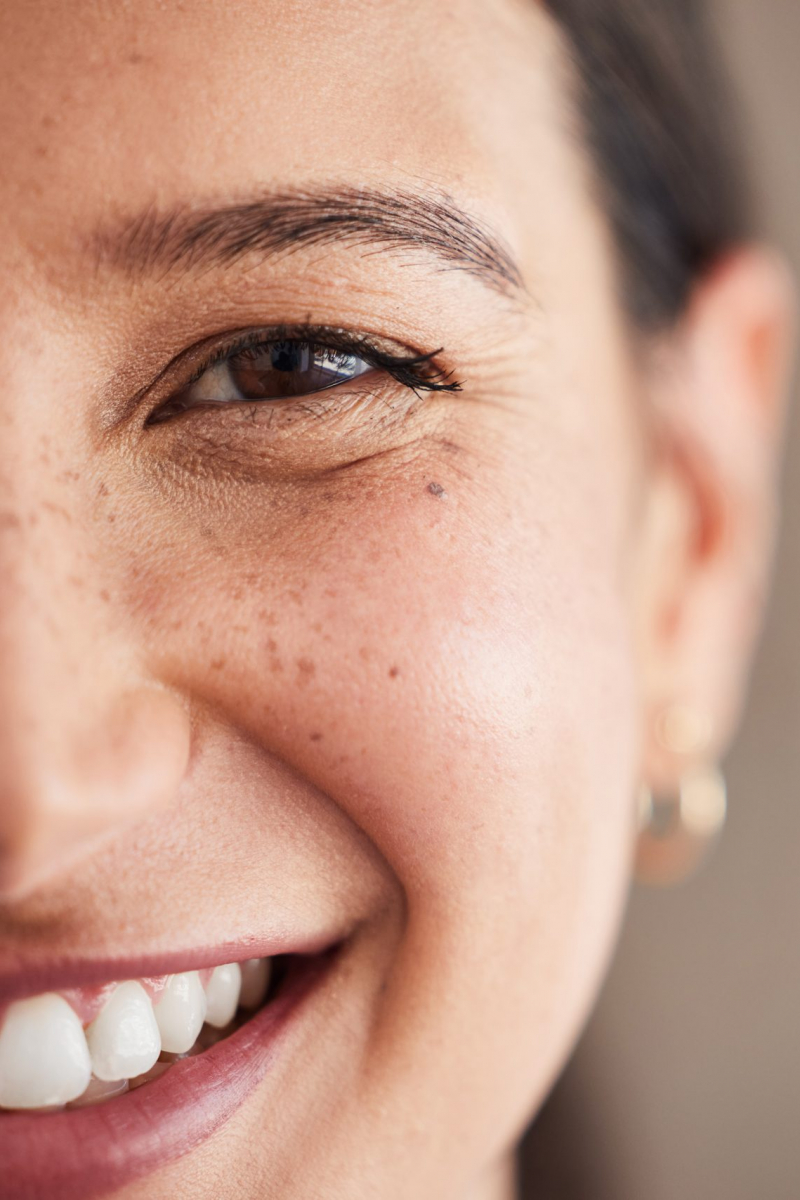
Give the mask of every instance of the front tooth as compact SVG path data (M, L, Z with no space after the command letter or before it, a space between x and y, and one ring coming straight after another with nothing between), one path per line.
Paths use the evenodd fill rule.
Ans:
M118 985L101 1011L87 1029L86 1036L91 1056L93 1073L100 1080L110 1082L132 1078L147 1071L157 1061L161 1048L161 1037L150 999L141 984L135 981L128 981Z
M77 1015L63 997L52 992L10 1004L0 1034L0 1108L37 1108L68 1103L81 1095L89 1083L91 1075L91 1065L88 1047L81 1023Z
M191 1049L202 1027L206 1012L206 996L197 971L170 976L160 997L154 1008L155 1017L160 1031L162 1051L181 1054Z
M241 966L241 990L239 1002L242 1007L249 1009L257 1008L264 999L268 989L271 971L271 960L267 958L246 960Z
M242 979L239 963L232 963L219 966L215 968L210 978L206 989L207 1003L206 1023L217 1028L222 1028L228 1025L234 1016L238 1006Z

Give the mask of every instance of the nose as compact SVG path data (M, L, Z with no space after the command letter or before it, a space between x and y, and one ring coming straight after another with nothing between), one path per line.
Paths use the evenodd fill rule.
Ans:
M0 897L19 897L74 869L108 840L172 799L184 775L189 755L189 718L184 701L138 667L129 632L114 623L115 605L99 577L98 557L85 512L71 511L68 496L44 498L40 482L27 489L27 505L7 500L11 490L2 479L0 506Z

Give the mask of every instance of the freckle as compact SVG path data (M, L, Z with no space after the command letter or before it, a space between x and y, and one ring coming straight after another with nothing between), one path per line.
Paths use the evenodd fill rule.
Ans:
M205 538L209 538L213 536L213 530L209 527L205 527L200 530L201 536Z
M314 662L306 658L301 658L297 660L298 676L298 681L304 684L309 682L315 674L316 670Z
M427 490L434 496L438 498L443 499L447 497L447 494L444 488L441 484L432 481L428 485Z
M0 513L0 529L17 529L20 525L20 521L16 514L9 512Z
M226 662L226 658L214 659L210 664L211 669L217 671L224 669Z
M107 589L102 589L99 594L101 600L106 603L110 602L111 597Z
M99 498L104 497L108 494L108 487L102 480L98 486L97 491L97 495Z
M107 515L107 522L113 524L116 520L116 514L112 512Z
M42 508L49 512L53 513L62 517L69 523L72 523L72 517L62 506L49 501L42 501Z
M399 668L395 665L390 668L388 673L390 678L397 678L400 674Z
M267 647L271 653L275 653L277 650L277 644L275 640L270 637L267 641Z
M320 742L323 738L322 733L318 732L312 732L310 735L310 741L315 742Z

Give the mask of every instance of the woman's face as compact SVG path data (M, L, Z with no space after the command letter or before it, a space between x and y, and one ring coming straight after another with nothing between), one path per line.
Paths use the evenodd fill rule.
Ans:
M0 963L4 998L339 945L279 1027L201 1076L180 1063L133 1095L63 1116L11 1115L34 1168L17 1163L20 1194L139 1197L465 1196L514 1139L564 1060L594 994L614 933L627 880L643 719L635 618L641 389L614 291L612 252L570 121L555 29L534 5L510 0L407 0L403 5L259 0L106 6L21 0L0 13L0 254L3 386L0 390L0 669L3 880ZM60 1165L50 1165L38 1123L57 1130ZM304 393L328 371L338 386L275 400L278 385ZM391 369L385 358L435 353L435 363ZM304 327L318 360L302 375Z

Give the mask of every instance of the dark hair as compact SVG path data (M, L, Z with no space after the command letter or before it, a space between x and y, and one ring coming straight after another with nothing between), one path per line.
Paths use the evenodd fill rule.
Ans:
M695 281L733 244L749 232L749 206L734 135L730 98L701 0L544 0L544 6L561 28L574 68L575 101L583 139L591 153L600 202L608 217L618 247L622 298L636 324L650 331L669 324L681 314Z

